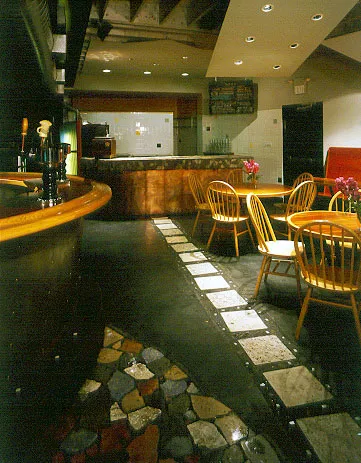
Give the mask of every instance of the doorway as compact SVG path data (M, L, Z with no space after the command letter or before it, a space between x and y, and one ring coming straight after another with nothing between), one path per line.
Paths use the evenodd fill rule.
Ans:
M296 177L303 172L309 172L315 176L323 177L323 102L318 102L305 105L288 105L282 107L283 131L283 180L285 185L291 185Z

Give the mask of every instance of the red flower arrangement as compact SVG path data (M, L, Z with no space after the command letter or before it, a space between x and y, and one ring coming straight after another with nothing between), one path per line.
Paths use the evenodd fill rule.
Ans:
M247 180L250 181L254 181L258 179L259 177L260 176L256 174L259 172L260 167L259 163L255 162L253 159L246 161L243 161L244 166L247 173Z

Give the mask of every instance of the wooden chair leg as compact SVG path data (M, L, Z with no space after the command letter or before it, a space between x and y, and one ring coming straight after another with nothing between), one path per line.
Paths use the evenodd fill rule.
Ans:
M198 210L194 223L191 234L192 238L193 236L195 231L200 215L201 211L199 210Z
M208 250L212 241L213 237L217 224L215 221L211 231L206 247Z
M250 227L249 224L248 220L247 219L246 224L248 231L250 237L254 248L256 248L256 246L252 232Z
M256 286L254 292L254 298L256 298L258 296L259 290L264 272L265 266L267 262L267 257L265 256L264 255L263 259L259 273L257 279Z
M239 257L239 253L238 238L238 233L237 226L234 222L233 226L234 242L235 246L236 256Z
M296 330L295 336L296 340L299 340L300 334L301 329L303 325L304 319L306 315L308 310L309 300L311 296L312 292L312 288L309 287L306 294L301 310L297 325Z

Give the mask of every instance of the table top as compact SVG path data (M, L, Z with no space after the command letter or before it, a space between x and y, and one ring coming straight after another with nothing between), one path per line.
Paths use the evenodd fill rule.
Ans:
M262 183L257 183L255 187L251 184L246 183L238 186L233 186L238 196L244 198L250 193L255 193L259 197L263 198L267 198L279 196L285 196L289 195L293 191L293 187L288 186L280 184Z
M323 220L328 221L332 221L340 225L347 227L355 232L359 232L361 226L356 213L340 212L336 211L320 210L311 210L313 211L298 212L291 215L286 219L291 228L295 230L307 223L312 221Z

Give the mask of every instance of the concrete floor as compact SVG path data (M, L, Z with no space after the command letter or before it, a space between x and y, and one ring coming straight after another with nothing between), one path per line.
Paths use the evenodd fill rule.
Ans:
M286 407L276 396L264 379L263 373L276 367L253 365L240 343L249 333L231 332L225 324L224 320L197 286L193 277L152 220L106 221L99 215L85 219L81 261L81 279L79 283L79 296L70 330L77 333L77 347L65 342L61 368L49 372L48 392L39 419L48 425L70 406L77 392L96 362L106 324L117 327L142 343L158 348L170 359L183 366L193 380L206 395L213 396L234 410L248 426L258 433L262 433L276 449L283 462L319 461L315 456L310 456L308 444L290 424L297 418L325 413L324 405L317 401L304 406ZM270 277L267 286L263 284L257 302L252 297L261 259L247 238L240 238L240 258L235 258L232 240L227 238L215 240L208 253L205 248L210 228L209 222L199 226L194 237L189 237L195 216L178 216L171 219L194 245L205 253L208 260L230 285L267 324L269 333L278 336L296 357L288 366L306 366L334 397L326 404L327 413L345 411L358 421L361 414L361 351L354 328L351 312L311 308L298 343L293 339L299 311L294 280Z

